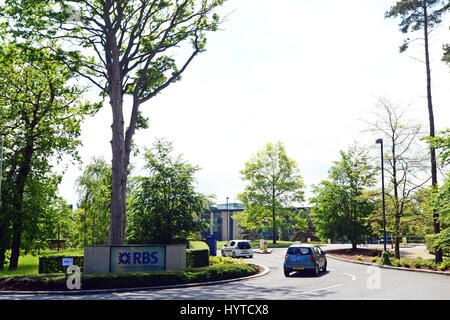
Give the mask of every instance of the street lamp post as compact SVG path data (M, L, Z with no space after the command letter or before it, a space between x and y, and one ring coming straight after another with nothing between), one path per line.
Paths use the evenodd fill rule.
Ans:
M228 201L229 197L226 197L226 201L227 213L226 215L227 219L227 232L226 239L228 242L229 238L229 233L230 235L229 228L229 210Z
M382 183L382 202L383 222L383 227L384 247L384 251L386 251L386 240L387 242L386 234L386 230L385 211L385 204L384 185L384 170L383 151L383 141L381 138L376 140L376 143L381 145L381 163Z

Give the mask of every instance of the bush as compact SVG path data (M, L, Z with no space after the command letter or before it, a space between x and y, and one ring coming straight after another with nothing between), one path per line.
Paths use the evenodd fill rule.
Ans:
M449 269L450 267L450 261L444 261L438 265L437 268L441 270L441 271L445 271Z
M389 253L387 251L383 251L381 255L381 260L380 258L379 264L384 265L392 265L393 263L392 264L389 258Z
M79 266L81 271L83 270L84 256L72 255L60 255L58 256L39 256L39 274L48 273L61 273L59 272L65 273L67 267L62 266L62 258L73 258L73 264Z
M434 241L437 237L437 235L435 234L431 235L426 235L425 237L425 241L426 247L429 253L433 254L435 253L434 242Z
M213 281L230 279L252 275L258 272L259 267L251 264L221 264L212 266L182 270L168 271L160 271L129 273L117 273L81 275L81 289L107 289L122 288L145 287L191 283L207 281ZM58 274L49 274L51 275L28 276L10 276L0 278L0 288L4 289L25 290L67 290L65 277Z
M425 241L426 247L429 253L434 254L435 252L435 248L439 246L442 250L443 255L448 256L450 256L450 228L448 228L437 234L428 235L425 237Z
M247 264L247 261L242 259L234 259L230 257L215 256L211 256L210 259L210 265L223 264Z
M412 261L409 259L401 259L400 262L402 266L408 268L412 265Z
M186 252L186 268L192 268L208 266L209 264L209 249L187 249Z
M420 268L425 265L425 264L424 260L420 257L417 257L415 261L412 262L412 265L416 268Z

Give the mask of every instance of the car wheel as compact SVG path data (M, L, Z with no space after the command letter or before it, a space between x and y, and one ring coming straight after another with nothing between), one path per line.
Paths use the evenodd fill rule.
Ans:
M322 269L323 272L326 272L327 267L327 263L325 260L325 263Z
M236 256L235 252L232 252L232 258L236 258Z
M318 264L316 264L314 270L314 276L316 276L316 278L319 274L319 268Z
M221 251L221 256L224 257L225 257L225 253L222 249Z
M284 273L285 277L289 277L290 275L290 270L288 269L284 269Z

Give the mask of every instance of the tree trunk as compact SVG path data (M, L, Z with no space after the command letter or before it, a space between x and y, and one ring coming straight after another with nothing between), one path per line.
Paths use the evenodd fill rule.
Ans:
M124 124L122 110L122 98L120 96L112 99L111 104L113 112L112 139L112 179L111 202L111 215L109 235L109 245L123 245L125 234L126 212L126 190L127 168L128 164L125 161L124 134Z
M433 109L432 103L431 86L431 73L429 55L428 27L427 5L426 1L423 2L424 16L424 34L425 56L426 71L427 85L427 101L429 117L430 137L435 137L435 131ZM437 171L435 149L430 146L431 173L432 181L432 186L437 189ZM435 234L440 233L439 214L434 209L433 218L434 230ZM435 262L438 263L442 262L442 250L438 249L435 253Z
M272 210L273 228L273 244L276 244L277 238L277 232L276 217L275 200L275 187L273 184L272 189Z
M395 227L394 238L395 236L395 257L396 259L400 259L400 240L399 242L400 236L400 229L399 231L400 225L400 216L396 216Z
M273 244L276 244L277 238L277 234L276 217L275 208L272 208L272 212L273 226L272 234L273 240Z
M10 264L8 270L16 270L18 265L18 261L20 253L21 235L22 231L23 219L22 205L24 192L25 188L25 184L28 176L31 171L31 163L33 152L33 139L29 138L23 153L23 162L19 169L16 179L15 184L17 193L14 197L14 217L12 218L13 224L13 231Z
M128 163L126 158L124 130L123 105L123 96L122 79L120 63L120 55L115 33L116 31L111 22L107 14L105 22L107 32L105 46L105 56L108 67L108 80L109 88L108 93L112 110L112 139L111 143L112 149L112 175L111 198L111 215L108 241L110 245L123 245L125 236L126 210L126 184ZM106 5L105 12L109 13L110 6Z

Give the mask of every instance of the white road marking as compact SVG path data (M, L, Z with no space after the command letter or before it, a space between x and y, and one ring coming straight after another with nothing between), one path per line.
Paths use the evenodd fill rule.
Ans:
M352 281L357 279L356 278L354 275L347 273L344 272L344 274L350 276L352 279Z
M332 286L327 287L313 290L309 291L301 292L301 294L307 294L315 292L329 289L338 287L343 285L343 283L339 284Z

